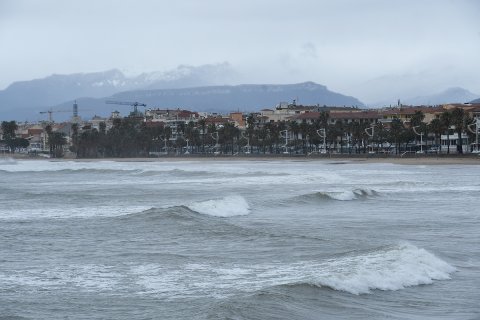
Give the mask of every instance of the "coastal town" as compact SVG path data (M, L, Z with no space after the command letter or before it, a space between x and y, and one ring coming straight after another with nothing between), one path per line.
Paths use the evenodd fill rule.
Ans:
M48 114L48 120L33 123L2 120L0 135L0 153L23 155L27 157L103 158L114 157L149 157L203 155L344 155L376 154L401 157L410 155L471 154L479 153L480 103L448 104L429 106L406 106L399 103L393 107L370 109L339 106L299 105L294 100L289 103L283 102L271 108L265 108L257 112L234 112L223 114L191 111L186 108L149 108L138 102L106 102L113 104L130 104L133 110L125 116L114 110L109 117L94 116L90 119L81 119L76 101L72 107L72 115L69 121L55 122L52 115L56 111L50 110L42 113ZM138 106L145 106L144 112L138 111Z

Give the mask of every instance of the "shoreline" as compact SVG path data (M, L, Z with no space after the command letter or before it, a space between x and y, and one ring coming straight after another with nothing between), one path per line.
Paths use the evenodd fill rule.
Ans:
M61 162L65 161L84 162L109 161L120 162L163 162L186 161L218 161L222 162L229 161L290 161L307 162L316 161L336 164L359 163L386 163L408 165L480 165L480 155L465 155L461 156L455 155L419 156L402 157L386 156L376 155L378 156L366 155L342 155L338 154L332 155L312 155L308 156L302 155L291 155L287 156L279 155L219 155L215 156L187 155L173 155L157 157L119 158L52 158L32 157L16 154L7 156L6 154L1 158L8 159L32 161L44 160Z

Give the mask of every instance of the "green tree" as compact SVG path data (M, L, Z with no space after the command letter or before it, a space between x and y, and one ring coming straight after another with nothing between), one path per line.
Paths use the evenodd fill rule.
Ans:
M390 142L394 144L395 146L395 154L398 154L399 152L402 132L405 130L404 126L401 120L397 118L394 118L391 123L390 132L389 130L390 136Z
M467 126L467 124L469 120L468 114L461 108L455 108L451 113L452 120L452 124L455 126L455 130L457 134L458 138L457 143L457 153L462 154L463 154L463 143L462 134L465 130Z
M444 111L440 116L440 120L447 133L447 154L450 154L450 132L449 130L453 123L452 113L449 111Z
M201 130L202 142L202 151L204 154L205 150L205 143L206 125L206 120L203 118L198 121L198 125Z
M420 126L425 118L425 114L421 111L417 110L412 116L410 120L411 127Z
M67 144L67 141L64 133L57 132L53 132L49 135L49 139L48 142L51 148L53 157L58 158L62 157L63 155L63 146Z
M16 148L19 146L20 141L16 136L16 131L18 128L17 122L13 121L2 121L1 126L3 134L3 140L5 144L9 147L11 153L14 153Z
M71 145L70 151L75 153L77 158L78 156L78 150L79 134L79 130L78 125L79 124L76 123L72 124L72 132L71 136L72 146Z
M443 123L442 122L439 118L434 118L429 124L429 131L434 133L434 140L436 145L440 145L440 152L441 150L441 145L440 138L445 128Z

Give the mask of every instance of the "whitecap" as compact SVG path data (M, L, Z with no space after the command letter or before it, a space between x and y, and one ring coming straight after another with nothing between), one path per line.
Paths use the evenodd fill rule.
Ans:
M251 210L249 205L247 201L242 196L236 195L231 196L227 196L223 198L196 202L186 205L189 209L202 214L219 217L230 217L235 216L248 215Z

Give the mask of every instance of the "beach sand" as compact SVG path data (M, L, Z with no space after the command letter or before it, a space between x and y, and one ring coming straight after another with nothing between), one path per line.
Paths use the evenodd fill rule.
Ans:
M272 155L253 155L247 156L243 155L237 156L233 155L205 156L188 155L176 156L164 156L153 158L92 158L86 159L64 158L54 158L30 157L23 155L16 154L14 155L6 155L5 159L29 160L74 161L84 162L99 161L139 162L190 161L283 161L287 160L292 161L319 161L327 163L339 164L344 163L388 163L404 165L480 165L480 156L471 154L461 156L455 155L399 157L388 156L356 155L316 155L312 156L296 155L290 156Z

